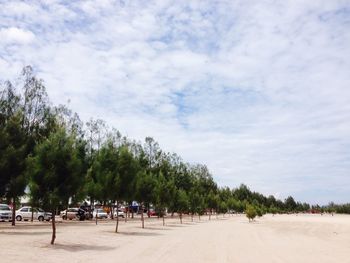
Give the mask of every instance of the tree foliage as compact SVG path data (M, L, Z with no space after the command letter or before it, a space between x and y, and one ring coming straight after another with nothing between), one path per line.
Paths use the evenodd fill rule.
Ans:
M82 161L80 158L78 148L78 144L75 138L66 133L65 129L61 129L56 132L51 134L47 140L35 147L34 155L28 158L28 165L31 174L30 185L29 183L32 198L44 208L48 209L53 212L54 216L56 208L60 205L67 203L70 198L74 198L83 182L84 177L81 176L82 172ZM52 225L53 231L51 243L53 245L56 237L55 228L55 221L53 216Z

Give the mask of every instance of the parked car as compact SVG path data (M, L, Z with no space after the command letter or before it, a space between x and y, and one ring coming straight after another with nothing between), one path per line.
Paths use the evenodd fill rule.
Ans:
M86 220L94 218L93 217L93 210L91 206L87 205L81 205L79 208L84 210L85 212L85 218Z
M149 209L149 211L147 211L147 215L150 216L158 216L158 213L153 209Z
M84 210L80 208L69 208L65 210L60 212L60 217L61 215L62 219L68 219L70 220L75 219L79 219L81 221L85 220L85 210Z
M0 204L0 221L4 221L9 220L7 221L12 221L12 211L8 205L4 204Z
M23 221L31 220L32 214L32 207L26 206L25 206L16 211L16 216L15 218L18 222L19 221L25 220ZM50 221L52 218L52 213L46 212L43 209L39 208L33 208L33 219L41 221L45 221L43 220Z
M137 210L137 214L141 214L143 210L143 213L147 213L147 208L145 208L142 210L139 206L138 212Z
M118 209L118 210L115 210L113 215L115 216L113 217L118 217L116 216L124 218L125 216L124 212L122 210ZM118 215L117 216L117 211L118 211Z
M99 209L95 209L93 212L93 217L96 218L96 217L101 219L104 218L108 218L108 214L101 208L97 208Z

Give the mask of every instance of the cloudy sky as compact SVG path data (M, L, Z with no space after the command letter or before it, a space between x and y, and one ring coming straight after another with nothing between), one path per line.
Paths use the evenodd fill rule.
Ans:
M130 138L141 140L146 136L153 136L165 150L177 152L187 161L207 164L219 185L236 186L243 182L255 190L281 198L292 194L297 200L324 204L330 201L345 202L350 200L350 1L299 1L246 0L208 1L118 1L110 0L88 1L0 1L0 79L14 79L25 65L31 64L40 78L44 79L51 99L56 104L70 101L70 107L86 120L90 117L105 119L110 126L114 126Z

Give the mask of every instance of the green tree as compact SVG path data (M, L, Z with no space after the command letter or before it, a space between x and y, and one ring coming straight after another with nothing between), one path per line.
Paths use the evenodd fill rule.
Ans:
M251 205L248 205L245 211L245 213L248 219L249 219L249 223L252 219L252 222L257 215L257 212L255 208Z
M116 200L120 193L118 192L121 184L120 179L118 176L118 151L111 142L107 142L103 144L99 151L96 155L92 164L88 172L88 176L92 179L89 183L90 191L94 194L96 199L105 204L110 202L112 200ZM96 219L96 224L97 222L97 216Z
M117 172L118 178L118 184L115 190L115 197L117 201L117 206L120 201L125 200L129 200L133 197L132 190L134 186L136 175L139 169L137 163L132 154L126 146L122 146L119 150L119 153L117 165L118 173ZM117 211L117 220L115 232L118 232L119 217ZM117 209L118 212L118 206Z
M158 143L151 137L146 137L145 140L144 149L145 157L147 161L147 166L145 167L144 168L149 172L159 173L158 172L160 164L160 158L162 154Z
M222 213L223 215L224 216L227 212L228 207L226 203L227 202L221 201L220 201L218 209L219 213Z
M154 201L155 199L155 190L157 186L157 182L153 176L145 171L139 171L137 175L136 181L135 194L136 199L139 203L141 207L141 214L142 228L144 228L144 217L143 212L145 203L148 204Z
M48 104L48 97L42 80L38 80L34 75L31 67L28 66L23 69L19 82L23 85L23 96L17 94L12 84L8 80L0 89L0 132L2 136L3 144L0 143L0 172L2 176L1 184L3 189L0 192L3 191L6 197L12 199L13 207L13 219L15 215L16 205L17 198L23 195L27 184L25 160L28 155L33 152L34 146L46 138L53 128L52 121L52 113ZM13 220L11 225L15 225L15 220Z
M238 212L242 212L241 210L241 206L240 202L233 197L232 197L227 200L227 206L230 211L230 212L234 212L233 211L237 213Z
M219 203L219 199L217 195L215 195L213 191L210 191L207 197L207 204L210 211L209 216L209 220L211 220L211 216L213 212L213 210L217 210Z
M27 184L27 180L25 172L25 160L27 156L27 150L26 137L21 125L22 114L18 112L7 121L6 126L0 127L0 134L1 138L0 147L0 158L1 190L7 199L12 200L13 207L12 212L12 225L15 225L15 215L17 198L25 193L24 191Z
M172 181L167 181L164 177L162 173L158 176L158 177L156 189L155 193L156 197L156 204L157 210L160 216L162 217L163 221L163 226L165 225L165 221L166 209L169 204L171 200L171 195L172 189L174 186L174 182Z
M274 216L277 212L278 214L278 210L275 206L271 205L269 209L269 212Z
M184 212L188 211L189 207L189 202L188 197L185 191L180 189L180 190L177 191L177 212L179 213L180 219L181 225L182 223L182 216Z
M52 221L52 235L51 244L54 244L56 236L55 213L57 206L66 204L66 203L69 198L74 198L83 181L84 177L81 176L82 172L82 161L79 156L76 139L67 133L64 129L60 129L60 130L50 135L48 139L35 147L34 155L28 159L28 163L30 170L30 191L32 199L43 207L52 211L53 216Z
M285 206L288 211L292 212L296 210L297 204L292 196L290 196L286 199L285 200Z
M193 187L191 191L190 191L188 196L189 198L189 210L191 213L191 219L193 222L193 217L196 213L200 214L200 212L202 204L202 199L200 195L196 190L196 187Z
M255 207L255 208L257 216L260 217L262 217L264 214L264 209L258 206Z

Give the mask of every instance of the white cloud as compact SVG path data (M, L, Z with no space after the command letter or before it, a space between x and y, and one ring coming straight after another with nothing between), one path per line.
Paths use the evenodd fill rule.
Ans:
M2 43L5 44L20 44L18 45L28 44L34 41L35 40L35 36L31 31L22 29L15 27L10 27L8 28L1 28L0 31L0 38Z
M10 1L0 9L0 32L11 29L28 35L26 41L17 36L6 42L6 48L0 51L0 75L11 78L25 64L32 64L47 84L50 95L55 103L64 103L71 98L71 105L86 121L90 116L103 118L129 136L140 140L146 136L152 135L166 150L178 152L186 161L207 163L220 185L236 186L242 182L265 194L280 193L281 199L291 194L302 200L314 202L349 201L346 191L350 183L348 172L350 168L349 136L350 98L349 84L350 50L349 10L345 1L285 1L277 3L266 1L179 1L175 4L165 1L148 2L140 1L86 1L69 4L53 1L47 5L40 5L35 2L22 2Z

